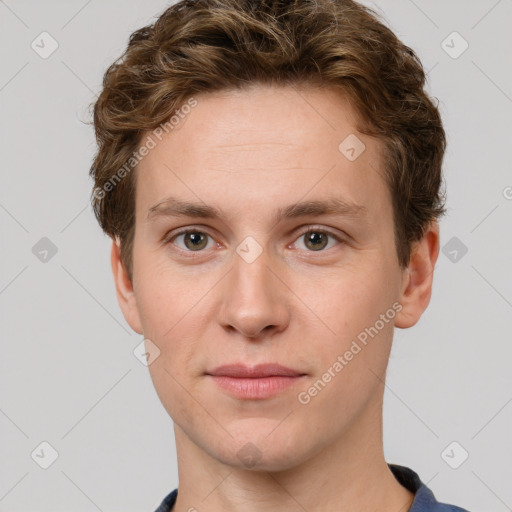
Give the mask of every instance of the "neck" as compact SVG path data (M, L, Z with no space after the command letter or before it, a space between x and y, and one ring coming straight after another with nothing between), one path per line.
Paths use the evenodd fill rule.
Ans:
M311 512L330 510L358 510L386 512L407 512L415 496L397 481L385 461L382 446L382 400L372 406L367 407L333 443L309 445L306 441L303 447L298 447L296 452L303 452L305 446L312 446L312 452L303 456L299 463L286 469L258 471L224 463L213 457L194 442L179 426L175 424L175 434L178 460L179 488L177 500L172 512L207 509L211 512L234 512L242 509L247 512L269 512L277 510L284 512L295 512L301 509Z

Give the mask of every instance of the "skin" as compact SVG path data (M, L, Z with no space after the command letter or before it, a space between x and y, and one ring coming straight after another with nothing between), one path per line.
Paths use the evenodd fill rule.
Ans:
M161 354L148 366L157 394L174 423L180 487L174 510L243 511L408 511L414 495L397 482L384 460L382 432L383 389L394 327L409 328L417 322L430 301L434 265L439 252L439 226L430 223L422 239L414 245L409 267L400 269L394 242L391 197L381 174L381 141L356 132L356 115L347 101L336 89L256 86L240 91L227 91L197 95L198 105L138 164L136 192L136 225L133 253L133 281L129 278L120 258L119 240L113 240L111 261L120 308L132 329L157 345ZM204 373L220 364L277 362L307 374L299 383L270 398L261 400L236 399L220 389ZM400 303L402 310L307 404L300 404L297 394L310 388L350 347L353 340L395 304ZM331 195L366 207L366 218L337 215L308 215L275 223L272 217L278 208L306 200L323 200ZM148 210L170 196L222 208L223 218L159 217L146 222ZM339 143L353 132L367 145L365 151L352 163L338 150ZM248 235L260 244L263 253L249 264L235 250ZM178 228L191 227L209 237L198 251L185 235L171 238ZM327 245L313 246L303 234L320 229L331 231L339 240L329 235ZM250 441L261 457L250 468L236 454ZM169 234L167 245L159 240Z

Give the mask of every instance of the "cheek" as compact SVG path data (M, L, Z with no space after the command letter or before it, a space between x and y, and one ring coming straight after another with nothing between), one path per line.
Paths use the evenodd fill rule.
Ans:
M396 313L392 306L393 302L392 288L382 276L386 275L382 268L374 267L361 272L343 270L336 274L327 276L316 282L320 285L313 290L305 287L305 283L299 288L312 312L307 314L301 329L312 342L316 339L316 348L312 350L318 357L318 377L330 383L325 387L337 388L350 404L351 396L358 396L362 393L369 392L378 382L376 375L381 377L387 365L393 334L393 319ZM330 377L334 373L337 377Z
M381 314L391 307L393 299L392 288L382 276L386 273L381 269L367 266L363 268L344 268L335 273L331 271L323 275L318 275L312 280L308 278L299 280L294 284L294 290L296 294L308 308L315 322L322 325L326 336L332 339L347 340L358 335L361 331L375 323Z
M200 387L203 377L199 375L203 369L199 363L202 351L200 345L201 336L200 332L201 328L198 324L192 310L187 314L190 307L184 308L177 305L175 300L167 300L164 306L162 301L156 300L153 308L146 303L148 313L145 317L147 332L146 337L154 341L160 350L160 354L148 368L156 391L164 407L173 420L180 425L194 425L202 414L194 397L201 397ZM158 298L157 293L153 297Z
M138 281L136 290L137 304L146 337L162 340L172 337L175 329L186 316L195 314L193 307L206 292L200 285L201 281L196 279L192 280L183 277L178 270L171 271L160 262L147 255L143 255L140 260L140 265L137 270Z

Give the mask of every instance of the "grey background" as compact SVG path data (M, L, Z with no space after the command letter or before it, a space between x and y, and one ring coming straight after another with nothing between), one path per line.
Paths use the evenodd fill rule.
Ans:
M0 89L1 163L0 214L2 241L0 268L0 306L2 325L0 393L0 511L152 511L178 483L172 423L154 391L147 368L134 357L133 350L142 340L126 323L117 304L110 268L110 244L96 223L87 200L91 186L88 171L95 148L87 108L99 90L105 68L121 54L132 31L152 21L170 3L158 0L52 1L0 0ZM476 511L512 511L512 436L512 345L511 341L512 285L512 177L511 166L512 74L510 64L512 44L512 0L444 1L388 0L364 3L377 8L402 40L416 50L429 73L429 89L439 100L449 142L445 165L449 212L441 224L441 244L465 244L467 253L449 245L438 259L431 304L419 323L407 331L397 329L388 374L384 408L384 447L387 461L410 466L432 488L438 499ZM45 30L60 44L50 58L42 59L30 45ZM450 57L440 44L455 30L470 44L459 58ZM57 461L44 470L30 456L46 440L58 453ZM458 469L452 469L441 455L454 440L470 454ZM52 241L58 251L44 263L32 251L43 236ZM452 462L461 456L459 447L450 453ZM448 41L456 52L461 41Z

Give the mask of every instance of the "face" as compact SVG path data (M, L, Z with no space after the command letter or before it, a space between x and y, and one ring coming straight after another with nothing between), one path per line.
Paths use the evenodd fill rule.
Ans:
M415 323L426 305L429 290L415 297L408 272L399 268L394 241L391 197L382 177L380 141L356 132L356 117L348 102L336 90L254 86L249 90L197 95L197 104L148 154L137 168L136 221L133 250L133 283L126 280L114 244L112 260L121 309L132 328L156 345L161 353L148 367L159 398L180 431L181 442L191 443L209 456L230 466L243 467L243 449L258 461L254 468L286 469L308 459L343 436L381 399L383 379L388 360L394 325L406 327ZM298 372L302 377L287 380L288 386L268 397L239 397L220 387L208 372L221 365L240 363L249 366L275 362ZM366 146L356 159L347 146L338 147L352 133ZM178 202L199 204L204 210L182 207L176 209ZM207 216L206 206L219 216Z

